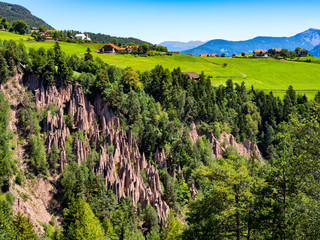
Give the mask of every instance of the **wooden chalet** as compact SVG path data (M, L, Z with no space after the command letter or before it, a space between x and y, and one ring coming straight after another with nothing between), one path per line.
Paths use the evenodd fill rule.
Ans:
M200 54L200 57L208 57L210 55L206 54Z
M309 51L305 49L301 49L298 53L298 56L301 57L307 57L309 55Z
M43 36L47 37L45 38L48 39L52 39L51 35L49 34L51 33L45 32L39 32L38 35Z
M109 43L105 45L100 49L100 53L105 54L117 54L121 51L125 51L127 49L125 48L121 48L112 43Z
M137 45L135 46L128 46L125 48L127 51L127 53L132 54L133 51L139 48L139 46Z
M262 49L257 49L253 51L253 53L254 57L259 58L263 57L267 58L268 56L267 51Z
M183 75L187 75L190 79L195 79L193 80L197 81L201 78L200 77L197 73L193 72L182 72Z
M138 49L139 47L138 45L134 46L128 46L125 48L123 48L119 47L112 43L108 43L101 48L99 52L103 54L114 54L125 53L132 54L134 50Z

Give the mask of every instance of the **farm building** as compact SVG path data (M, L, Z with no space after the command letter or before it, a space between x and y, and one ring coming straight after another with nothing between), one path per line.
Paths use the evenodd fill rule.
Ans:
M193 72L182 72L183 75L185 75L189 76L190 79L195 79L193 80L197 81L201 78L200 77L197 73Z
M121 48L112 43L109 43L107 44L100 49L100 53L105 54L116 54L120 52L121 51L127 50L125 48Z
M299 58L300 57L304 57L308 56L309 52L309 51L305 49L301 49L298 53Z
M213 53L208 55L210 57L219 57L219 54Z
M200 54L200 57L208 57L208 54Z
M44 36L48 39L51 39L51 37L50 33L46 32L40 32L38 33L40 36Z
M126 47L127 53L132 54L133 51L139 48L139 46L137 45L135 46L128 46Z
M87 35L83 34L76 34L75 37L76 39L85 40L91 41L91 40L88 35L87 33Z
M263 57L267 58L268 56L267 51L262 49L257 49L253 51L254 57L259 58L259 57Z
M123 48L119 47L112 43L108 43L101 48L99 52L103 54L112 54L125 53L132 54L134 50L135 50L140 47L138 46L128 46L125 48ZM125 51L127 52L124 52Z

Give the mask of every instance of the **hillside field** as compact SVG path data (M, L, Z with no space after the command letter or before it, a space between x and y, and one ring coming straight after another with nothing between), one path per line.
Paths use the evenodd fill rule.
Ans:
M94 43L84 44L79 44L60 42L61 49L68 54L84 54L88 47L92 50L95 57L99 57L108 64L115 65L122 68L131 67L136 70L143 71L152 69L156 65L160 65L171 70L175 68L180 67L182 71L195 72L199 74L203 71L207 75L212 76L212 82L216 85L223 84L229 79L239 82L244 81L249 88L252 84L256 88L264 90L268 93L271 89L276 95L283 96L284 92L280 90L286 90L290 84L299 92L305 94L309 97L313 97L318 89L320 91L320 69L319 65L320 59L313 57L311 63L291 61L282 61L271 59L254 59L232 58L223 58L199 57L175 54L171 56L142 57L130 55L104 55L96 53L103 45ZM26 35L21 35L0 31L0 39L12 39L25 44L27 48L33 47L36 48L42 47L48 49L53 47L54 41L43 42L27 41L30 36Z

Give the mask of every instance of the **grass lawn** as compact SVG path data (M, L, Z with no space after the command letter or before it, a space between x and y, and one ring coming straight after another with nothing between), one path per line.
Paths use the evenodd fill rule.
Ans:
M127 55L99 55L105 62L122 67L131 67L134 69L143 71L152 69L155 65L159 64L171 70L180 66L182 71L191 71L199 73L203 70L206 75L212 76L212 82L217 85L225 83L227 79L232 79L237 82L245 82L248 87L252 85L256 88L267 90L286 90L290 84L297 90L303 90L307 89L320 90L320 68L317 64L313 64L301 62L285 61L280 61L272 59L252 59L230 58L204 58L182 55L147 57L144 58ZM223 67L224 62L227 66Z
M104 44L90 43L80 44L60 42L61 49L67 54L76 54L80 55L85 53L88 47L92 50L94 57L99 57L108 64L115 65L122 68L131 67L136 70L144 71L153 69L156 65L160 65L171 70L175 68L180 67L182 71L187 71L201 73L202 71L207 75L212 76L212 82L216 85L223 84L229 79L239 83L244 81L247 87L253 86L258 89L264 90L267 92L271 90L276 94L281 96L285 93L278 90L286 90L290 84L297 90L305 94L309 97L313 97L320 88L320 69L319 65L314 63L320 63L320 58L310 57L305 59L311 59L311 63L292 61L282 61L271 59L257 59L235 58L207 57L199 57L175 54L167 56L142 57L130 55L116 55L100 54L96 53ZM12 39L18 42L24 43L27 48L37 48L41 47L48 49L53 47L54 41L43 42L27 41L30 37L29 35L21 35L0 31L0 39ZM304 90L315 90L313 91L302 91Z
M296 91L296 94L305 95L306 95L306 96L310 101L310 99L314 99L315 95L316 95L317 91ZM282 100L283 98L286 93L286 91L272 91L274 96L280 97ZM264 92L268 93L271 91L266 91Z
M311 60L310 64L311 63L313 63L320 64L320 58L311 56L309 57L302 57L293 59L293 61L298 61L303 62L307 60Z
M1 30L0 33L0 40L5 40L9 39L16 40L28 40L29 38L31 39L33 38L29 35L21 35L8 32L4 31Z

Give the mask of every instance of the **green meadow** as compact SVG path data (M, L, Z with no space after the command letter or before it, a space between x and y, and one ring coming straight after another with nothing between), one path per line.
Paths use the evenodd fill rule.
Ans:
M90 43L80 44L60 42L61 49L68 54L76 54L80 55L85 53L88 47L92 50L94 57L99 57L108 64L115 65L122 68L130 67L136 70L143 71L150 70L157 65L160 65L171 70L175 68L180 67L182 71L195 72L199 74L203 71L207 75L212 77L212 82L216 85L223 84L229 79L239 83L244 81L248 88L252 85L256 88L263 90L267 92L273 91L275 95L282 96L290 84L300 93L305 94L309 97L313 97L320 88L320 58L311 57L311 63L292 61L281 61L273 59L259 59L208 57L200 57L174 54L171 56L164 56L142 57L131 55L116 55L98 54L97 52L104 44ZM30 35L21 35L0 31L0 39L12 39L16 41L24 43L27 48L38 48L42 47L48 49L53 47L54 41L41 42L29 41Z

